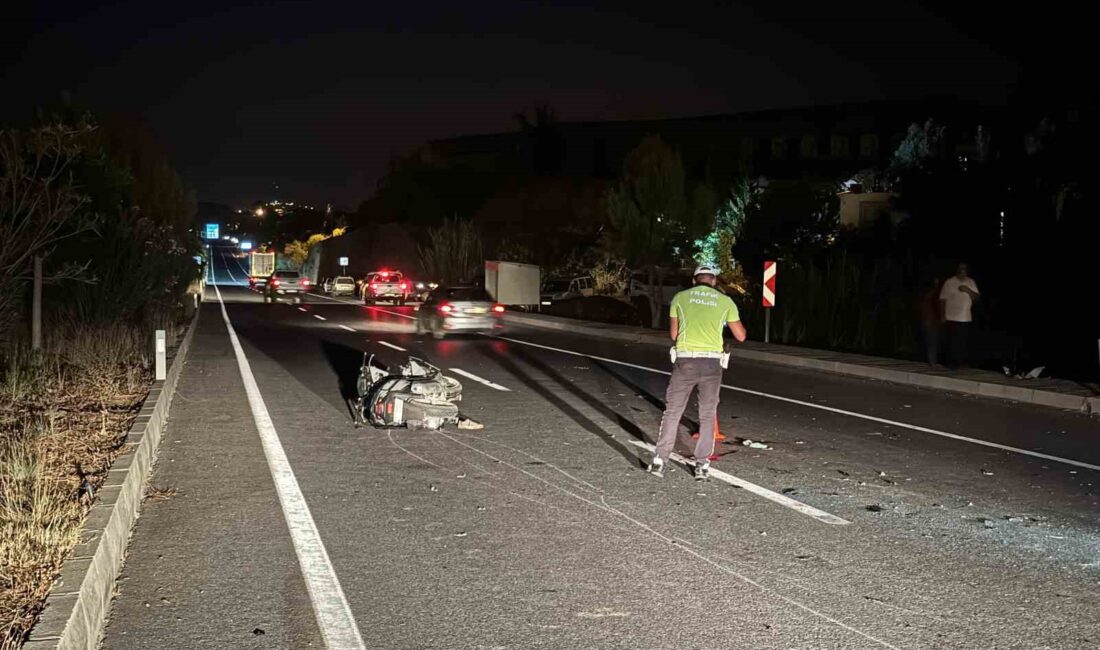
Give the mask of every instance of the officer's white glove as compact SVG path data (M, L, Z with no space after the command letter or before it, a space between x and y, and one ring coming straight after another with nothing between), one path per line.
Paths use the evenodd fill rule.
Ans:
M671 363L675 364L675 363L677 359L677 351L675 345L673 345L670 349L670 357Z
M727 369L731 355L729 352L723 352L720 358L720 364L722 369Z

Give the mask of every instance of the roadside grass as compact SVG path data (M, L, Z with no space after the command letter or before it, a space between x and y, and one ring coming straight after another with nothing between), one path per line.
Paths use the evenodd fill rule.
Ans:
M0 650L20 648L34 622L67 554L78 542L80 528L110 465L124 447L124 437L148 391L152 380L150 364L151 332L156 326L168 330L170 342L179 329L157 324L138 327L124 324L83 325L74 320L62 320L49 329L55 345L37 354L18 342L0 350Z

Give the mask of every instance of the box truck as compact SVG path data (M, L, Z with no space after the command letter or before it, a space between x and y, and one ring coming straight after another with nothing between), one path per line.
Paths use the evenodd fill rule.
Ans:
M536 265L499 261L485 261L485 287L490 296L495 302L505 305L522 305L535 306L539 305L540 297L541 279L540 268Z

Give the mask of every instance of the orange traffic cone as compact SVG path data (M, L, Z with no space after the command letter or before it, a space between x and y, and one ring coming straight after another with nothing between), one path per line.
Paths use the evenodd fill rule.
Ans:
M719 425L719 420L716 414L715 421L715 441L720 441L728 439L725 435L720 432ZM696 438L700 435L698 431L692 434L692 438Z

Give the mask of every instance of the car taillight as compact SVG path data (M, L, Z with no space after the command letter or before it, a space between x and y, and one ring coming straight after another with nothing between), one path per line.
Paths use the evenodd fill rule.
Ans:
M495 304L492 308L493 313L504 313L505 309L504 305L499 304Z
M300 282L302 286L309 286L310 282L307 278L302 278Z
M277 287L280 285L280 281L277 279L276 279L272 281L272 285L275 287Z
M401 285L402 292L403 291L407 291L408 289L408 283L404 282Z
M444 314L448 314L452 312L454 308L449 304L441 304L438 308L439 311Z

